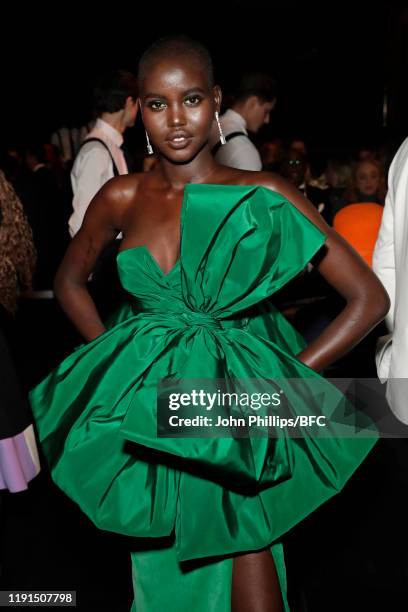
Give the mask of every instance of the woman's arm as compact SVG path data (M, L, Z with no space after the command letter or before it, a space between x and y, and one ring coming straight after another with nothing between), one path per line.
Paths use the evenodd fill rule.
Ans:
M327 225L315 208L295 187L279 176L263 172L261 184L283 195L318 227L327 237L324 255L316 266L319 272L338 292L346 301L346 305L339 315L332 321L319 337L309 344L297 357L314 370L322 370L338 359L351 349L369 333L387 314L390 304L388 295L380 281L371 269L346 241Z
M123 200L121 190L118 186L118 179L113 179L104 186L91 201L86 213L80 230L72 240L57 272L54 285L55 293L63 309L84 338L88 341L92 340L104 332L105 328L98 313L94 303L87 289L87 281L103 248L116 237L119 232L120 220L120 204Z

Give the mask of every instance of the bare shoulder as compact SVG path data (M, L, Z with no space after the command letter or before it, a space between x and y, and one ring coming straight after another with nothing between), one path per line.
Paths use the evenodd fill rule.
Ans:
M239 170L231 168L228 168L228 172L225 177L229 184L233 184L251 186L261 186L281 194L289 199L288 195L294 196L301 195L299 191L285 179L276 173L270 172L259 171Z
M277 173L261 171L257 173L258 184L265 187L270 189L283 195L286 191L292 187L291 183Z
M107 200L112 201L116 204L121 203L125 203L129 201L133 201L137 195L140 184L143 180L143 173L135 173L133 174L121 175L113 178L106 182L101 191Z
M89 209L97 211L104 212L110 216L120 220L122 215L136 199L140 184L143 179L143 174L136 174L121 175L113 178L106 182L93 199L90 204Z
M281 176L273 172L257 171L242 171L241 174L242 180L246 182L244 184L262 186L287 197L287 194L296 195L300 193L291 183Z
M314 206L296 187L284 178L277 174L272 172L261 172L246 172L242 173L242 178L245 182L244 184L261 186L280 194L306 216L326 234L331 233L331 228L328 226Z

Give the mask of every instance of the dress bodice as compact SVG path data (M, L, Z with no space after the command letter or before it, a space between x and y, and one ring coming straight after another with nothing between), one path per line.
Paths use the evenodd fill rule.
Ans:
M190 184L186 186L181 211L181 229L180 258L166 275L145 246L129 248L119 253L117 259L120 278L124 288L133 296L136 312L171 317L176 325L203 325L212 328L228 327L227 321L238 320L256 304L268 297L303 268L305 264L324 242L324 234L281 195L262 187Z

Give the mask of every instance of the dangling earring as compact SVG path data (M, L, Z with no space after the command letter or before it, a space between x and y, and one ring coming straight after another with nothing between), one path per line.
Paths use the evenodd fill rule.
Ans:
M145 128L145 132L147 144L147 151L148 155L153 155L154 153L153 148L150 142L147 132ZM139 98L139 103L140 113L142 113L142 108L141 103Z
M217 123L220 136L220 141L221 145L225 145L226 144L226 140L222 130L222 127L219 118L219 114L216 110L215 112L215 118Z
M147 143L147 151L149 155L153 155L154 153L152 145L151 145L147 131L145 130L146 139Z

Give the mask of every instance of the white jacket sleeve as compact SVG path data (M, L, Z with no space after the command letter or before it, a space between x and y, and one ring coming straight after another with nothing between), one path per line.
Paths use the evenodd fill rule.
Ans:
M373 256L373 269L385 287L389 295L391 302L390 308L385 320L388 329L392 331L394 324L395 294L396 275L395 264L394 224L394 207L392 190L389 189L385 203L381 225Z

